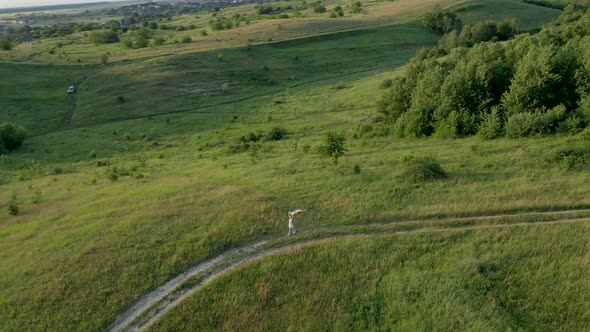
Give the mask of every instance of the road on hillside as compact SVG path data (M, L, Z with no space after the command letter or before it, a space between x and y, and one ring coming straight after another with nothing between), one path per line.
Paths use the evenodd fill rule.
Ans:
M75 92L67 94L67 106L68 108L64 117L63 121L64 125L68 125L71 121L73 116L77 109L78 99L78 92L79 88L84 81L88 79L89 75L85 75L80 78L71 84L75 87Z
M334 240L355 237L368 237L386 235L400 235L425 232L440 232L463 231L494 228L519 227L533 225L542 225L590 221L590 216L572 217L567 215L586 213L590 213L590 209L539 212L529 212L443 219L429 219L401 221L387 224L378 224L338 226L301 232L297 237L289 239L296 241L271 246L271 240L264 240L228 251L192 267L154 290L144 295L131 307L119 316L106 330L113 332L118 331L144 331L152 325L166 313L210 282L250 262L295 249L315 245ZM518 217L530 217L533 216L557 218L543 221L515 222L511 223L507 222L467 225L452 227L444 224L451 222L493 220ZM202 277L196 285L189 287L182 287L185 282L194 277ZM404 227L416 226L417 228L405 230L388 231L387 227ZM360 232L353 227L362 227ZM301 236L300 242L296 239ZM560 220L559 215L563 215Z

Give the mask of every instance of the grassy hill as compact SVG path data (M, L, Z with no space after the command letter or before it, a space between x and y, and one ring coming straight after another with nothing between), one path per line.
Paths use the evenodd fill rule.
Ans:
M352 237L301 249L270 257L222 277L183 303L153 327L150 331L196 330L290 329L305 330L341 329L346 330L397 330L468 329L492 331L525 329L584 330L589 322L586 274L588 263L586 250L588 243L580 237L589 231L586 225L530 226L511 229L488 229L473 231L429 232L417 235L379 236L372 238Z
M189 43L134 50L122 49L120 45L91 46L80 34L19 46L0 57L23 61L0 63L0 86L3 103L0 122L13 121L30 131L23 147L0 158L0 202L6 203L14 193L21 213L10 217L3 206L0 220L0 324L5 330L101 330L142 295L197 263L240 245L263 239L278 239L286 233L285 209L304 206L310 210L307 227L349 226L445 216L463 216L522 211L590 207L590 179L584 170L567 170L547 158L565 147L586 144L575 136L538 137L524 140L479 141L476 137L457 140L392 140L372 121L382 82L400 75L404 65L420 48L435 46L439 37L418 22L425 9L439 5L458 10L466 21L492 18L487 2L423 1L401 0L392 2L364 3L364 13L334 20L308 11L303 18L262 20L240 28L213 33ZM420 266L400 272L390 272L388 295L361 291L379 281L379 275L406 261L424 261L425 266L438 265L450 250L457 261L472 259L469 248L484 243L477 255L502 248L493 239L500 237L511 248L489 259L501 267L491 288L501 298L539 293L543 287L519 288L515 294L502 289L506 265L528 242L532 253L555 231L557 250L568 246L571 233L584 233L587 226L546 226L528 233L520 231L481 231L456 235L414 235L404 239L409 257L385 255L395 249L388 237L365 243L353 239L258 263L281 270L268 284L279 286L290 270L279 265L292 258L299 269L296 288L307 283L308 270L334 258L338 263L305 298L302 305L320 305L328 313L331 305L318 298L322 289L333 289L357 275L375 269L358 289L342 295L344 319L336 323L353 328L417 326L423 315L405 303L395 303L398 280L428 285L433 282ZM450 309L463 300L478 306L476 327L520 328L535 317L515 318L466 291L464 299L450 298L446 304ZM419 310L430 311L436 298L448 298L455 288L479 288L484 281L476 274L461 274L463 266L457 262L437 272L450 286L438 291L428 286ZM413 156L435 156L449 176L446 180L418 184L407 181L404 161ZM537 27L559 14L558 10L501 0L498 4L514 5L492 17L520 17L524 27ZM337 165L315 153L328 131L345 131L347 152ZM158 327L165 329L221 327L184 325L182 315L216 316L192 308L203 299L200 292ZM376 321L372 309L359 304L382 296L395 314L408 313L408 322ZM242 136L267 134L278 126L289 132L283 140L254 142L246 149L238 142ZM585 243L572 240L573 254L560 256L568 262L573 284L585 264L578 251ZM67 85L83 77L72 121L63 123L68 110ZM230 277L210 286L216 294L240 292L240 285L229 284ZM359 246L356 268L345 272L343 251ZM513 278L524 281L541 263L525 261ZM242 318L241 307L226 309L212 298L210 308ZM262 273L257 264L242 272L255 284ZM285 328L321 328L327 321L312 321L308 327L286 321ZM447 268L466 278L463 283L452 283L443 272ZM252 6L223 9L228 14L254 11ZM44 50L63 41L62 57ZM259 325L276 323L276 313L269 311ZM570 289L556 295L556 301L571 301ZM537 257L543 263L552 249L546 247ZM110 52L108 65L98 65L101 55ZM434 254L427 251L430 241L440 245ZM195 23L204 26L210 18L206 13ZM246 323L251 328L259 317L247 317ZM511 307L518 313L527 305L519 303ZM319 252L314 260L304 258L314 251ZM452 315L467 317L459 307ZM193 18L177 17L178 22L191 22ZM540 284L549 282L536 273ZM173 39L187 32L174 32Z

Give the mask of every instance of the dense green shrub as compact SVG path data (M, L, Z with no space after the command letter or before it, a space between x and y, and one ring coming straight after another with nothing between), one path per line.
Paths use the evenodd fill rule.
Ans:
M240 137L238 141L243 143L254 142L258 142L264 136L260 133L258 134L251 132L247 135L243 136Z
M479 127L478 134L481 137L485 139L492 139L497 138L503 135L504 131L503 127L504 123L502 116L501 110L497 107L493 107L490 112L483 115L482 117L482 121Z
M526 137L535 134L549 134L557 132L559 124L566 118L566 114L564 106L560 105L548 111L544 111L544 109L540 109L534 112L524 112L515 114L509 117L506 126L506 135L511 138Z
M117 32L111 31L105 31L103 32L99 31L95 31L91 33L90 32L89 38L91 42L98 45L100 44L104 44L115 43L119 42L119 36Z
M408 181L416 183L447 178L447 174L435 157L413 157L411 156L403 159L402 161L404 168L401 176Z
M12 49L12 44L10 40L4 37L3 37L1 38L0 39L0 50L3 50L8 51Z
M352 14L356 14L361 12L362 10L362 3L359 1L354 1L349 7L349 12Z
M154 46L160 46L165 44L166 40L162 37L159 36L155 38L154 37L153 42L152 40Z
M21 146L23 142L27 132L23 128L12 123L2 123L0 126L0 154L6 153L11 150L13 150Z
M581 168L586 168L590 167L590 147L586 146L579 146L575 147L571 147L561 148L554 150L548 159L548 162L560 166L561 168L569 170Z
M314 13L318 14L325 13L326 11L326 10L325 6L321 5L318 5L313 8Z
M461 21L456 14L450 11L437 8L432 11L426 12L424 16L423 21L424 26L429 28L437 32L442 35L455 29L461 25Z
M361 169L359 165L357 164L355 164L353 168L353 173L355 174L359 174L361 173Z
M537 115L533 113L526 112L524 113L518 113L513 115L508 118L506 125L506 135L511 138L516 138L529 136L533 134L536 121Z
M287 129L286 129L282 127L273 127L265 138L266 141L276 141L284 139L287 135L288 133Z

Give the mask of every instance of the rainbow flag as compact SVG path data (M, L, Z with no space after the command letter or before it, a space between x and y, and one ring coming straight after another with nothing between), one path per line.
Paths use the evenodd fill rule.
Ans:
M288 210L289 215L293 216L304 213L308 210L304 209L294 209L289 211Z

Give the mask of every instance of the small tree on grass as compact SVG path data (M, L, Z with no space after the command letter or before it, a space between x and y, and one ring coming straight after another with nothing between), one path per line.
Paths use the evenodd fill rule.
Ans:
M190 43L192 42L192 38L189 36L184 36L181 41L183 42L181 43Z
M0 155L8 151L13 150L21 146L24 140L26 134L25 130L21 127L11 123L2 123L0 126Z
M328 132L324 139L324 144L318 147L319 153L325 156L333 158L334 164L337 164L340 157L344 155L347 150L345 147L345 143L346 139L344 133Z
M20 210L17 202L17 198L16 193L13 193L11 199L8 203L7 205L8 213L13 216L17 215L18 214Z

